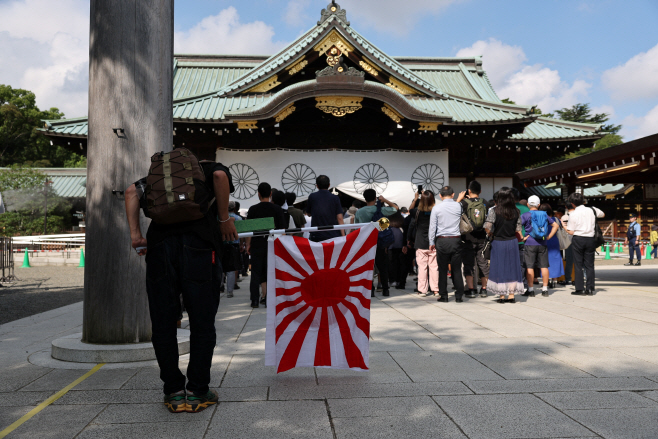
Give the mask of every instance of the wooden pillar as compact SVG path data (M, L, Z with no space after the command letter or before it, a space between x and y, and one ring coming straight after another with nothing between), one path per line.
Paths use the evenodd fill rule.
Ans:
M86 260L84 294L83 341L88 343L114 344L150 341L151 327L145 285L145 261L132 250L122 195L113 195L112 190L122 191L135 181L147 174L151 156L157 151L171 151L173 142L173 123L172 116L174 0L91 0L90 40L89 113L86 243ZM142 231L146 234L147 222L142 218ZM117 127L124 131L113 132Z

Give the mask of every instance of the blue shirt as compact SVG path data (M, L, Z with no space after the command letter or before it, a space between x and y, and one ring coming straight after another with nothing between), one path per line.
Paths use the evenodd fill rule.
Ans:
M526 235L530 235L533 229L532 226L532 215L531 210L527 212L522 214L521 217L521 221L526 234ZM546 246L548 241L547 239L537 241L536 239L531 236L529 236L525 243L526 246L536 246L541 245ZM552 217L548 217L548 224L552 226L555 222Z
M635 232L636 238L641 237L641 226L636 222L630 224L629 229L632 228L636 229L635 230Z
M431 212L430 224L428 236L430 240L430 245L434 245L435 238L439 236L450 236L459 237L461 236L460 227L460 220L462 212L462 206L453 199L449 198L435 205Z
M343 211L339 197L326 190L320 190L309 195L306 210L312 218L311 227L338 225L337 215L342 215ZM311 240L317 242L342 236L339 230L333 231L311 232Z

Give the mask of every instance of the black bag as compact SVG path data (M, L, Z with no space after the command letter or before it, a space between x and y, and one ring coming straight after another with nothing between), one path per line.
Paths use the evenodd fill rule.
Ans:
M409 242L413 242L415 246L415 244L417 229L417 225L419 213L419 210L416 210L416 214L409 227L409 232L407 237L407 241Z
M592 207L590 207L592 210L594 214L595 218L594 237L595 245L597 247L601 247L604 243L605 245L605 239L602 231L598 223L598 219L597 217L596 210Z
M485 245L481 251L482 257L486 260L490 260L491 258L491 252L492 244L496 234L496 226L495 224L493 225L494 229L491 235L487 235L487 239Z

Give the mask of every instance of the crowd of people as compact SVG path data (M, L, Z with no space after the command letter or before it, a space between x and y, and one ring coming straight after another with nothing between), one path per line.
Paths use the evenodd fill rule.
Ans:
M387 217L390 223L390 231L384 239L380 234L375 260L375 276L371 293L373 298L378 290L385 296L390 295L390 288L405 289L411 275L416 283L414 290L420 296L435 296L439 302L449 302L449 278L458 304L464 297L471 298L494 296L499 303L515 303L518 295L536 297L536 287L544 298L559 285L575 285L574 295L593 295L595 288L594 257L597 246L595 241L596 221L604 216L601 209L586 207L583 195L575 192L557 210L534 195L525 200L516 188L502 187L490 201L481 198L482 187L478 181L470 181L467 190L458 194L449 186L443 187L438 194L419 188L408 207L401 207L369 188L363 194L364 201L355 200L350 208L344 209L338 196L330 192L330 178L321 174L316 181L317 190L310 195L303 210L295 207L296 195L274 189L267 183L261 183L258 188L259 203L248 209L245 219L274 218L275 229L284 229L366 223ZM267 248L266 237L255 237L233 242L236 269L226 276L227 297L231 297L242 275L247 275L247 267L251 265L250 295L252 308L266 304ZM326 230L302 234L313 241L319 242L345 235L349 230ZM230 214L239 220L239 204L232 201L229 205Z

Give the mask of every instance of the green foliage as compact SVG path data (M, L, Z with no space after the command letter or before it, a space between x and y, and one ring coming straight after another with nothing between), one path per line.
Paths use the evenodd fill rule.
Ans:
M0 170L0 192L4 192L9 190L30 189L37 187L42 187L47 179L46 175L39 171L34 169L14 165L5 170Z
M3 236L21 236L42 234L44 231L44 221L43 216L34 217L17 212L8 212L0 216L0 230ZM66 228L66 223L64 217L56 215L48 215L46 233L49 234L55 234L59 233Z
M60 119L65 115L56 108L42 111L36 106L36 96L31 91L20 89L14 89L10 86L0 84L0 166L7 166L13 164L22 164L34 167L63 167L66 163L73 164L83 164L84 157L59 146L53 146L47 138L36 129L43 127L43 119L51 120Z
M590 105L588 104L576 104L569 108L565 108L555 111L561 120L583 123L602 124L602 130L612 134L616 134L620 131L622 127L621 125L605 124L609 119L609 114L601 113L592 115Z
M502 99L502 103L510 104L515 105L516 105L516 102L515 102L508 98L504 98L506 99Z

